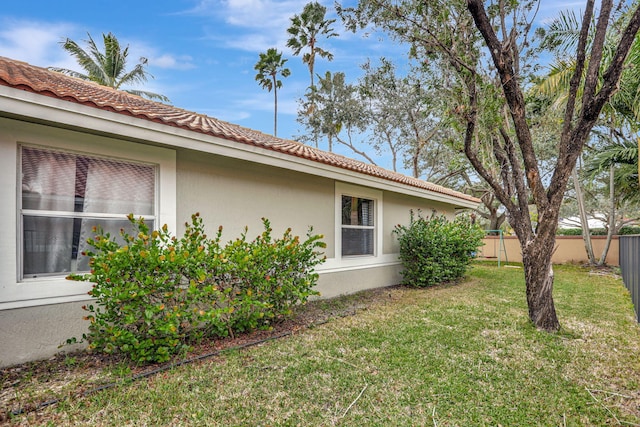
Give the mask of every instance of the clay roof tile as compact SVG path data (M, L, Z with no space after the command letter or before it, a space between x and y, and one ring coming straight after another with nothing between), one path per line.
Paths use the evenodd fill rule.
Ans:
M150 100L124 92L15 60L0 56L0 85L2 85L114 112L218 137L244 144L251 145L372 176L476 203L481 202L475 197L418 179L410 177L340 155L324 151L290 140L283 139L207 116Z

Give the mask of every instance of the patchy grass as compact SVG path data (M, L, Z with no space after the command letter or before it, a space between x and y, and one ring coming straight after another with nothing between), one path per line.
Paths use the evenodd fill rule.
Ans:
M373 300L365 293L331 301L317 302L310 308L337 316L314 328L300 329L288 337L246 349L228 352L203 362L181 366L138 381L130 381L80 399L66 398L54 406L12 419L12 424L91 425L338 425L349 426L372 425L492 425L517 426L640 425L640 331L636 323L630 299L619 278L574 266L556 266L555 300L563 329L555 335L537 331L528 321L522 270L477 263L463 283L427 289L390 288L376 293ZM116 364L108 374L113 376L124 367ZM68 359L66 364L77 367L81 359Z

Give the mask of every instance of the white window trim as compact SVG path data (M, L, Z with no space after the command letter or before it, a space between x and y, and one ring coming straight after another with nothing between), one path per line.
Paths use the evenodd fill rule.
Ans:
M379 265L388 261L382 256L383 250L383 192L378 190L335 181L335 215L334 219L335 229L335 256L333 260L328 260L321 270L327 270L347 268L353 268L374 265ZM366 255L342 256L342 195L374 200L374 226L375 230L374 235L374 255Z
M26 277L24 273L24 240L22 237L24 234L24 217L67 218L92 218L101 220L108 219L112 219L123 220L125 215L129 212L124 212L116 214L112 213L96 212L75 212L51 210L33 209L25 209L21 204L23 195L19 193L17 202L18 210L18 247L17 251L18 257L18 282L23 283L37 281L45 277L60 278L72 273L83 273L83 271L77 271L73 270L66 273L46 273L35 275L38 277ZM22 163L22 149L27 148L32 148L40 150L50 153L58 153L94 159L114 160L124 164L136 165L135 164L148 166L153 168L154 190L153 199L154 203L153 212L147 215L141 215L146 220L151 220L158 227L157 223L158 219L156 214L159 208L157 201L158 200L159 164L155 163L134 161L129 159L124 160L120 158L116 159L112 157L98 156L92 153L83 153L67 150L52 150L51 148L31 145L27 144L20 144L18 151L19 159L19 163ZM18 167L18 187L22 188L20 180L20 176L22 173L21 164ZM138 218L139 213L134 212Z
M64 141L41 138L37 134L32 138L22 138L15 143L15 161L20 162L19 145L38 147L45 149L82 153L91 156L109 157L117 160L138 162L157 165L156 206L157 227L167 223L169 230L176 233L176 150L118 140L110 139L104 143L97 143L96 139L104 139L94 135L82 134L78 137ZM20 247L21 243L20 224L20 216L17 212L18 199L21 195L21 187L16 184L15 209L16 251L14 281L5 276L7 286L0 287L0 310L86 300L90 299L86 293L91 289L91 283L70 281L62 277L47 277L18 281L20 274ZM5 271L5 275L13 274L9 271ZM18 162L15 169L19 171ZM16 173L15 179L20 182Z

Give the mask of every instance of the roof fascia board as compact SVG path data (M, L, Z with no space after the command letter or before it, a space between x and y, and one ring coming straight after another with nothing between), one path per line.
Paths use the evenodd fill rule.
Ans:
M459 208L475 208L478 204L472 201L458 198L453 196L407 185L284 153L211 135L122 114L0 85L0 116L15 118L66 128L101 133L139 142L149 142L175 148L185 148L282 168L350 183L408 195L454 205Z

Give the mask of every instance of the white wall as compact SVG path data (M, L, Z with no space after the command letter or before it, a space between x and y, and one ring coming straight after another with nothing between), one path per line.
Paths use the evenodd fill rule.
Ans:
M325 298L377 287L397 284L401 280L395 237L392 232L395 225L409 223L409 209L420 209L430 213L432 209L452 216L453 208L417 197L339 182L330 178L191 150L165 148L80 132L0 118L0 180L4 183L0 188L0 216L5 220L5 227L0 235L0 332L0 367L48 357L60 351L58 347L68 338L81 336L86 329L85 313L81 308L87 299L88 283L66 281L62 278L18 282L18 249L17 202L20 191L17 187L18 144L31 144L110 156L156 162L160 165L159 224L168 223L179 237L193 213L199 212L208 228L208 234L213 235L220 224L224 227L223 241L234 239L248 225L250 239L262 232L261 216L271 219L274 237L278 237L289 227L302 238L311 224L315 233L325 235L327 262L318 268L320 277L318 289ZM335 241L340 225L336 223L336 208L342 188L354 188L357 193L378 195L381 219L378 223L381 239L376 256L346 259L336 256Z
M178 154L177 192L179 201L177 211L179 233L184 232L184 222L190 221L191 215L199 211L210 235L214 235L219 225L223 225L223 241L237 238L246 226L250 227L248 237L253 238L263 231L261 217L271 220L274 238L280 236L290 226L294 234L304 237L310 225L314 227L314 233L325 235L324 242L331 242L334 236L333 217L333 181L329 179L211 154L180 150ZM327 257L333 257L333 248L331 244L326 251Z

